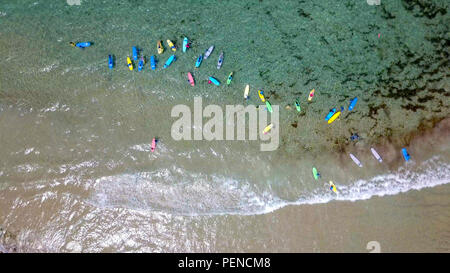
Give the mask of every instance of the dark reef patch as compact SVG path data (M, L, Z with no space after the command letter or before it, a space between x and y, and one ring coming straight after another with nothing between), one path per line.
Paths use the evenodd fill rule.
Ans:
M387 107L388 106L384 103L376 106L373 104L368 104L369 110L368 116L371 118L376 120L377 118L374 116L378 114L378 110L382 109L386 109Z
M303 9L299 8L298 10L297 8L297 12L300 17L302 17L306 18L310 20L313 20L310 13L305 12Z
M424 103L430 100L432 100L436 97L429 95L427 95L421 98L418 98L418 102L420 103Z
M400 106L404 109L409 110L415 112L419 109L421 110L425 110L425 107L421 105L418 105L409 104L405 105Z

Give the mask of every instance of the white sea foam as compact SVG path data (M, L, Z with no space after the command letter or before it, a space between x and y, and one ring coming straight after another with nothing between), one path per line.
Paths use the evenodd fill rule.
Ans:
M58 66L58 64L56 63L49 65L43 68L39 69L40 72L49 72L55 68L59 67Z
M45 113L48 112L62 111L66 112L70 110L70 109L71 108L64 104L62 105L58 104L60 103L58 102L51 104L51 107L41 109L40 111Z
M295 201L286 201L276 195L269 187L262 188L247 181L243 181L233 178L216 175L208 175L197 173L191 173L174 167L170 169L161 169L136 175L131 174L103 177L97 180L94 187L94 195L90 201L97 205L108 207L121 207L136 210L168 212L173 214L194 215L240 214L247 215L268 213L288 205L314 204L325 203L335 200L344 201L355 201L368 199L375 196L395 195L404 192L450 183L450 165L440 161L438 157L434 157L417 166L403 166L394 172L376 176L367 180L358 180L348 183L342 183L335 181L339 194L331 192L326 181L312 191L304 193Z

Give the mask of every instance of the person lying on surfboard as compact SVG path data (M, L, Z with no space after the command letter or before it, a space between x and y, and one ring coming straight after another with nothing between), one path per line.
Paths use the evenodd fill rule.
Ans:
M156 147L156 143L158 142L158 139L157 138L153 138L151 146L151 152L155 152L154 151Z

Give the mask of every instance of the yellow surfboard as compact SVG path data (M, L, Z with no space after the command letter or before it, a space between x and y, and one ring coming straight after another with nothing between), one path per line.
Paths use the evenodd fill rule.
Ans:
M164 48L162 44L162 41L160 40L158 40L157 44L157 48L158 54L162 54L164 52Z
M340 116L341 112L339 112L341 111L337 112L328 120L328 124L330 124Z
M258 90L258 92L259 96L263 103L264 101L265 103L265 98L262 90Z
M127 57L127 64L128 68L132 71L133 69L133 65L131 60L130 57Z
M249 85L246 85L244 93L244 98L247 99L248 99L249 89Z
M309 94L308 99L308 101L311 101L314 96L315 90L316 89L312 89Z
M173 41L167 40L167 43L170 48L175 52L176 51L176 47L175 46L172 42Z
M331 190L337 194L338 194L337 188L336 187L332 181L329 181L330 187Z
M270 124L263 130L263 134L267 134L273 127L274 126L272 123Z

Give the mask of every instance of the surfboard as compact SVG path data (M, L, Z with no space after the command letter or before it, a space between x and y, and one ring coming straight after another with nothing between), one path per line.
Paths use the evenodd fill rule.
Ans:
M314 167L313 166L312 172L315 180L319 180L317 179L319 178L317 169Z
M201 64L203 59L203 55L201 54L197 59L195 65L196 68L200 67Z
M171 40L167 40L167 43L168 45L172 50L173 51L175 52L176 51L176 47L172 41Z
M209 78L209 83L212 83L218 86L220 85L220 82L215 78L211 76Z
M351 158L354 162L354 163L360 167L364 167L363 166L359 160L352 154L350 152L350 156Z
M328 121L336 112L336 108L332 108L334 109L331 109L329 113L326 115L325 120L326 121Z
M258 90L258 93L260 98L262 102L265 102L264 92L262 90Z
M142 55L138 63L138 71L142 71L145 61L143 56Z
M352 111L356 104L358 99L357 98L356 96L355 98L353 98L350 102L350 104L348 110L351 111Z
M332 181L329 181L330 186L330 190L331 190L337 194L338 194L337 188L336 187Z
M158 54L162 54L164 52L164 48L161 41L159 39L157 43L157 48Z
M113 69L114 63L114 59L113 55L108 55L108 65L110 69Z
M374 148L371 148L371 151L374 157L381 163L383 161L381 157Z
M227 84L228 86L231 82L233 78L233 72L231 72L228 77L227 80Z
M214 45L212 46L206 50L206 51L204 55L204 59L206 60L210 55L214 49Z
M218 60L217 69L220 69L223 63L223 60L224 56L223 52L221 52Z
M404 159L406 160L404 161L409 161L410 157L410 156L407 151L406 148L402 148L402 151L401 149Z
M266 105L267 109L271 114L273 112L270 102L267 100L266 101Z
M132 49L133 54L131 55L133 55L133 59L136 60L138 60L138 51L137 47L133 46Z
M130 70L133 70L133 64L129 56L127 56L127 65Z
M183 42L183 52L187 52L186 51L188 47L188 38L186 37L184 37Z
M188 75L188 80L191 86L195 86L195 82L193 77L191 73L189 71L187 75Z
M308 101L311 101L314 96L315 90L316 89L312 89L309 94L308 99Z
M248 99L249 95L249 85L247 84L244 91L244 98L247 99Z
M154 55L152 55L150 60L151 64L151 69L154 70L156 69L156 60Z
M330 124L340 116L341 112L339 112L335 113L328 121L328 124Z
M273 124L272 123L270 124L263 130L263 134L267 134L273 127Z
M174 55L170 56L169 58L164 65L163 68L166 68L170 66L173 62L174 61L176 60L176 56Z
M296 109L299 113L301 110L299 99L296 99L295 103Z
M156 138L153 138L151 146L151 152L155 152L154 151L156 147Z

